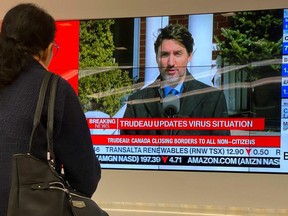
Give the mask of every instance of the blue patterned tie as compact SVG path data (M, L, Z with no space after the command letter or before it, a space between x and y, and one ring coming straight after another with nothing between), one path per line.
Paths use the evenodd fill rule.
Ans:
M178 95L179 93L176 89L172 89L169 93L169 94L174 95Z

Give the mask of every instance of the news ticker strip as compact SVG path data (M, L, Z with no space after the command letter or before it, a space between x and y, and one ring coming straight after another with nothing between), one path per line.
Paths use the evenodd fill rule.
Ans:
M282 54L282 85L281 94L282 98L287 98L288 96L288 57L288 10L286 9L284 9L283 20L283 31Z
M264 130L265 126L265 118L87 118L87 122L90 129L109 129L132 130L156 130L178 130L182 129L187 130Z
M268 168L280 168L280 157L234 157L212 156L184 156L178 155L174 156L144 155L138 156L140 155L116 155L99 154L97 157L101 164L123 164L146 165L159 165L157 166L166 165L189 166L202 166L233 167Z
M280 148L280 136L186 136L178 135L174 136L164 135L159 136L149 135L91 135L93 145L126 146L186 146L217 147L254 147L259 148L263 147L268 148Z
M156 147L148 146L94 146L94 150L96 154L121 155L167 155L196 156L234 156L265 157L272 156L274 157L285 156L279 148L238 148L204 147L180 147L154 146Z

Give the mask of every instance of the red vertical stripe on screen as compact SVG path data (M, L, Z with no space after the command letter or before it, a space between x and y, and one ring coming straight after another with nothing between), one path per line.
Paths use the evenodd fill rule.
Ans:
M78 84L79 62L79 35L80 21L57 21L56 24L57 31L56 33L55 42L59 45L59 49L57 54L53 58L49 67L49 70L55 73L60 75L69 82L78 95Z

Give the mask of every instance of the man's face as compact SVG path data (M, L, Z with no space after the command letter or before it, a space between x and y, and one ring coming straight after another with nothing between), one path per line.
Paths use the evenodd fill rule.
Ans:
M175 40L173 40L165 39L164 41L163 39L161 46L159 46L156 58L160 73L163 79L169 82L177 82L184 81L186 73L187 63L191 60L192 56L191 52L190 55L183 44Z

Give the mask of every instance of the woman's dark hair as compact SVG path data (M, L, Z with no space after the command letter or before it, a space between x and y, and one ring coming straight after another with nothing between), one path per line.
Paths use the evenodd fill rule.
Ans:
M178 24L171 24L163 28L159 29L159 34L154 44L154 50L157 56L158 49L161 45L163 40L167 39L170 40L175 40L183 44L189 54L193 52L194 39L193 38L191 34L185 26Z
M35 5L29 3L27 4L19 4L8 11L5 16L2 23L0 35L0 91L14 80L15 80L20 73L27 65L32 58L33 55L39 55L41 50L45 50L54 39L56 28L54 19L47 12Z

